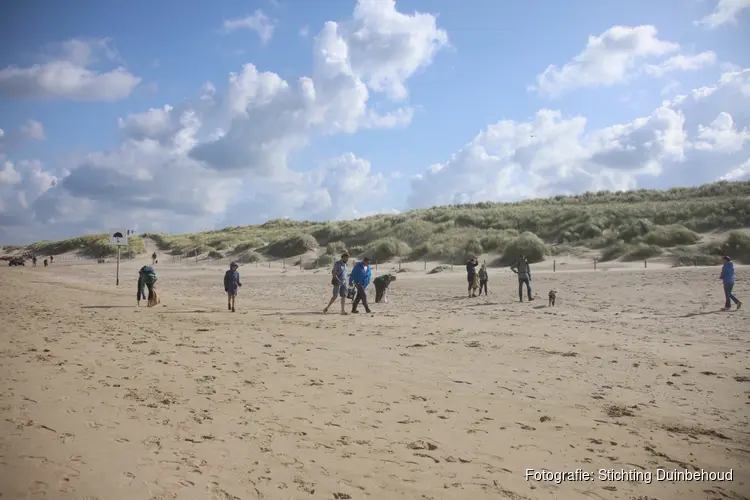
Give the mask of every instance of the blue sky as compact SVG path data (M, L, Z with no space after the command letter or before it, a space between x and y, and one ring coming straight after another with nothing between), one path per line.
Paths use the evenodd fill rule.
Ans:
M725 0L472 2L470 7L450 1L333 0L315 3L298 0L199 2L45 2L32 0L5 7L0 22L0 227L0 242L19 242L60 237L124 226L173 232L260 222L275 217L331 220L454 202L499 201L599 189L674 186L748 177L750 163L750 0Z

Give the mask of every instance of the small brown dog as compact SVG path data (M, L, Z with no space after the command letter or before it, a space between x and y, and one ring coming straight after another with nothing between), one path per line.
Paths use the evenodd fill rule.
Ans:
M555 306L556 296L556 291L551 289L548 295L549 301L549 307L553 307Z

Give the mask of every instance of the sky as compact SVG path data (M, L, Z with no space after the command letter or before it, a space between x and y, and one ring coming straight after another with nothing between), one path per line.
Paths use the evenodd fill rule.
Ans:
M509 2L478 0L463 4L454 0L228 0L212 3L169 0L117 2L27 0L3 3L0 14L0 243L17 244L103 232L116 228L177 233L259 223L276 218L323 221L351 219L379 213L396 213L443 204L507 201L589 191L690 186L719 180L750 180L750 0L598 0Z

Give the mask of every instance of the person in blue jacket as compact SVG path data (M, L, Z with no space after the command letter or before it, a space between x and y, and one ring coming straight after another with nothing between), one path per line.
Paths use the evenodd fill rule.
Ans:
M724 310L731 310L731 302L735 302L737 310L741 308L742 302L737 299L732 293L735 281L735 271L733 263L728 255L723 257L724 262L719 279L721 279L723 283L725 296L725 303Z
M370 283L372 275L370 265L370 261L368 257L364 257L362 261L355 264L349 277L349 285L355 284L357 293L352 305L352 313L358 313L357 308L361 300L367 314L371 312L367 301L366 288Z

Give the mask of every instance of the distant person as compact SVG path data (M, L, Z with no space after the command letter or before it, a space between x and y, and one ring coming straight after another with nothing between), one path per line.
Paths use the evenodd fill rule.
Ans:
M479 295L481 296L483 289L486 297L488 294L488 274L486 264L483 263L478 273L479 281Z
M470 258L466 264L468 287L468 293L469 297L475 297L478 286L476 271L476 267L478 266L478 262L476 258Z
M143 266L139 272L139 278L143 277L142 278L148 290L148 301L147 306L152 307L160 303L155 287L157 281L157 277L154 269L150 266Z
M345 309L346 305L347 291L347 285L346 287L348 272L347 263L349 259L349 254L345 252L341 256L340 260L334 263L332 270L332 277L331 284L333 288L332 291L332 296L327 306L324 308L323 313L326 314L333 303L339 298L341 303L341 314L346 315L348 314Z
M230 269L224 274L224 287L227 294L228 302L228 310L235 313L235 304L238 288L242 286L239 275L237 262L232 262L230 265Z
M737 299L732 293L735 282L735 271L733 263L729 256L723 256L723 265L719 279L722 280L725 294L725 303L724 310L731 310L731 302L735 302L737 311L741 308L742 302Z
M153 254L152 252L152 264L156 264L157 259L157 255L155 251Z
M54 256L50 256L50 263L51 265L54 261Z
M48 267L48 260L46 259L44 259L43 264L45 268Z
M376 294L375 301L377 303L383 302L388 303L387 294L390 283L396 281L396 275L383 275L374 279L373 283L375 287Z
M364 257L364 259L353 267L352 272L349 278L349 285L355 284L356 290L356 294L352 306L352 313L358 313L357 308L360 302L360 300L365 309L366 313L371 313L367 300L366 290L370 283L372 274L371 272L370 261L368 257Z
M37 266L37 258L38 257L34 256L32 258L32 266L35 267Z
M519 300L523 303L523 285L526 284L528 300L533 301L532 291L530 286L531 274L530 266L527 259L524 255L520 255L519 259L509 268L518 275L518 286Z

